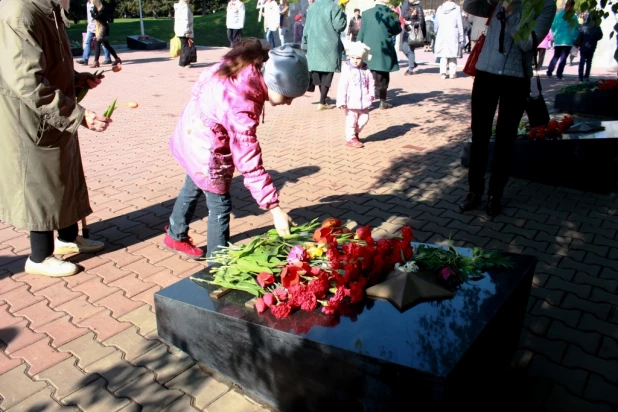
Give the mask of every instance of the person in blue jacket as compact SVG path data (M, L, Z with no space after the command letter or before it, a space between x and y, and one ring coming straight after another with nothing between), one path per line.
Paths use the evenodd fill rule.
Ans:
M554 55L548 67L547 76L551 77L557 64L556 77L562 79L564 69L571 49L575 44L579 35L579 30L580 26L577 17L573 11L575 0L567 0L564 10L557 13L553 21L551 29L554 40Z

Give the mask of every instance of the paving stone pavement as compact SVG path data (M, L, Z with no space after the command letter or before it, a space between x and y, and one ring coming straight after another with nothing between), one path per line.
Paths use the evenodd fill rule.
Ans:
M393 110L371 110L371 118L361 137L367 146L362 151L344 147L343 112L336 110L316 112L317 96L308 94L287 107L267 107L265 123L257 129L266 165L281 193L282 206L299 222L332 215L375 227L375 236L395 234L403 224L412 224L417 240L444 244L450 235L457 245L483 247L533 255L539 259L518 352L513 361L514 404L522 411L618 411L618 202L615 194L601 195L513 179L506 190L504 214L491 220L482 212L458 214L456 204L466 193L466 170L459 165L462 143L469 135L469 101L472 79L440 80L436 65L422 64L413 77L394 72L389 95ZM158 339L153 309L153 293L203 268L202 263L185 260L161 248L162 232L185 174L170 156L167 142L200 71L219 59L226 50L201 48L197 68L182 69L163 51L135 52L122 50L123 72L109 73L100 88L89 93L83 105L101 113L116 96L119 102L139 102L139 109L118 108L109 131L100 135L81 128L80 137L93 213L88 219L93 239L105 241L107 248L102 253L67 257L85 268L80 274L63 280L27 275L22 271L29 252L28 232L0 223L0 410L85 410L92 411L167 410L253 411L266 409L247 400L240 389L213 375L186 355ZM271 225L270 215L258 209L239 177L235 177L232 190L234 205L231 241L240 241L263 231ZM198 245L206 244L205 205L200 203L190 234ZM547 99L564 84L543 78ZM429 61L430 55L419 54L419 61Z

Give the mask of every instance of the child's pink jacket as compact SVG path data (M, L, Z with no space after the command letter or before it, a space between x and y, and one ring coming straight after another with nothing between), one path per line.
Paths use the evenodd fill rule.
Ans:
M214 75L221 63L203 72L192 90L191 100L184 109L170 142L170 148L173 156L184 169L198 187L209 192L220 194L229 193L234 170L237 169L244 177L244 183L260 207L268 209L278 205L278 194L270 176L263 167L261 149L256 137L256 131L265 101L268 99L268 92L261 73L255 66L249 65L239 73L235 79L223 79Z
M371 72L364 62L360 67L353 67L348 60L342 67L341 75L339 81L336 103L337 107L345 106L349 109L364 110L370 107L375 97L374 80Z

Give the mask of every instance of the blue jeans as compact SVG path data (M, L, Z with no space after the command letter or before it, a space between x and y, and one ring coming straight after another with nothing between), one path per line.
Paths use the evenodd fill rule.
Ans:
M563 72L572 46L556 46L554 51L554 55L548 67L547 74L551 76L557 64L557 69L556 74L558 78L562 78Z
M411 48L408 43L409 34L406 31L402 37L402 49L403 53L407 56L408 60L408 71L412 72L414 70L415 60L415 51L414 53L415 48Z
M591 70L591 64L594 53L594 50L580 50L580 59L578 71L579 79L581 81L589 79Z
M177 198L171 215L169 221L168 235L176 240L181 240L186 239L190 223L194 215L198 201L204 192L208 211L207 236L207 257L212 256L213 252L221 246L227 246L230 236L230 219L232 208L231 196L229 193L223 194L217 194L205 191L196 186L192 180L187 174L185 182Z
M268 42L271 47L271 48L275 48L275 32L269 29L266 31L265 38L267 42Z
M82 57L82 60L87 61L88 61L90 53L92 39L95 35L94 33L88 32L86 38L86 44L85 44L83 49L84 49ZM103 52L105 57L106 62L107 61L111 60L110 56L110 52L102 45Z

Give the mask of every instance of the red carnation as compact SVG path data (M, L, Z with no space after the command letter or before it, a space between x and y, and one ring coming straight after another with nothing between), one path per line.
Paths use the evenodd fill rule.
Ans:
M316 295L314 293L307 291L301 295L301 308L302 310L310 312L316 309L318 304Z
M267 306L266 305L263 299L264 298L257 298L255 303L256 311L259 313L263 313L266 309Z
M256 280L259 285L263 288L274 283L275 282L275 278L274 277L271 273L266 272L262 272L257 275L257 279Z
M383 238L378 240L377 245L377 249L379 253L383 256L390 254L391 246L390 242L386 239Z
M365 279L363 278L358 282L357 282L350 284L349 294L350 300L351 303L355 303L359 302L363 300L364 294Z
M285 318L289 316L292 310L291 306L286 303L281 303L279 304L271 307L270 309L273 314L276 318Z
M338 312L338 307L329 303L328 306L323 306L321 310L323 314L328 315L336 315Z
M318 299L324 299L328 290L330 286L327 278L321 277L312 280L308 286L307 290L315 294Z
M342 225L342 221L338 219L331 217L329 217L323 221L321 227L324 228L339 227Z

